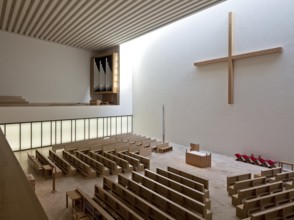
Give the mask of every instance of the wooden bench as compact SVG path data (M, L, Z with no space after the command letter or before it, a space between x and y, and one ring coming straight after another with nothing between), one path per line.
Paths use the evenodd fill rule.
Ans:
M164 153L170 151L172 151L173 147L168 145L170 144L168 143L164 143L162 144L158 144L156 150L157 153Z
M294 187L294 180L291 182L285 183L285 188L286 190L293 189Z
M101 219L114 220L115 218L113 217L97 203L87 194L82 191L81 189L77 188L76 191L81 195L82 199L82 209L86 216L88 216L92 219Z
M119 197L122 202L126 203L130 206L132 210L136 211L139 215L145 219L164 219L168 220L175 219L164 212L162 211L158 208L150 203L149 203L142 198L127 189L123 186L114 182L108 178L103 177L103 187L105 190L109 190L117 196Z
M94 159L101 163L109 169L111 174L113 175L117 175L117 174L122 172L122 168L116 164L117 163L97 153L93 152L89 152L89 156Z
M282 168L283 171L285 166L286 164L286 166L291 168L291 171L294 171L294 163L287 162L283 161L279 161L278 164L278 166Z
M145 169L150 169L150 159L146 157L133 153L129 152L128 155L134 158L139 160L141 164L142 163L143 164Z
M49 150L49 159L50 159L55 162L56 165L61 169L63 173L69 176L75 175L76 173L76 168L74 167L61 157L56 154L56 153L51 150Z
M211 205L211 201L205 193L199 191L182 184L175 181L166 177L160 175L156 173L149 170L145 169L145 176L155 181L173 189L187 196L191 197L191 198L200 202L206 204L207 208L209 208L210 210Z
M250 173L246 173L242 174L230 176L227 176L227 191L229 191L229 187L235 184L235 182L243 180L250 179L252 178L252 174Z
M198 176L193 175L189 173L185 172L175 168L171 167L168 166L167 169L168 171L179 175L187 178L200 183L204 185L205 189L209 190L209 180L202 178Z
M266 184L267 182L265 177L259 177L259 178L244 180L236 182L235 183L235 184L229 187L229 191L228 192L230 196L237 193L237 191L243 189L252 187Z
M290 202L292 203L286 203L286 204L271 208L272 209L266 209L266 210L251 214L249 218L243 219L246 220L278 220L293 219L294 217L294 202Z
M255 199L245 200L242 204L237 206L236 209L236 213L237 217L242 218L246 218L250 216L253 213L259 212L259 211L268 209L286 203L293 201L294 197L294 188L290 190L284 191L265 196L256 198Z
M62 171L60 168L47 157L41 152L38 150L36 150L35 153L36 157L42 164L43 165L50 165L52 168L52 172L56 173L55 174L55 178L59 178L63 176Z
M282 168L280 167L276 167L278 168L273 168L266 170L262 170L261 173L255 174L254 173L254 178L258 177L262 177L263 176L267 178L273 177L279 173L282 173Z
M125 173L127 172L131 172L133 171L133 167L128 161L117 156L113 154L104 152L103 153L102 155L107 158L113 161L119 166L121 167L123 172Z
M87 164L73 155L68 152L64 150L62 153L63 157L68 160L68 162L72 164L79 172L85 176L85 177L90 178L96 177L96 171L94 170Z
M138 145L139 149L139 155L144 156L150 156L152 153L152 148L151 147L139 146Z
M142 184L144 186L171 200L188 209L193 212L200 214L202 217L207 218L211 213L210 207L210 203L207 204L191 198L191 197L181 193L178 191L171 188L152 179L142 175L136 172L132 172L132 180Z
M43 171L43 167L41 163L35 156L31 155L28 152L27 154L28 158L28 162L30 166L31 167L32 167L36 174L41 175L42 175Z
M294 171L292 171L288 172L278 173L276 176L269 178L269 182L273 182L282 181L284 182L293 180L294 176Z
M163 211L170 215L175 217L177 219L203 219L201 220L205 219L198 214L197 214L187 209L168 199L151 190L144 186L119 174L118 177L118 183L122 185L146 200L147 202L151 203L159 208ZM210 219L212 218L207 218Z
M88 164L100 175L104 176L104 175L108 176L110 173L108 168L106 167L101 163L96 160L95 160L89 156L79 151L74 152L76 153L77 158L81 159L83 161Z
M203 184L196 182L185 177L183 177L177 174L168 171L162 170L164 169L157 168L156 171L158 174L166 177L171 179L175 181L183 184L189 187L204 193L207 197L208 199L209 197L209 191L206 189L205 188Z
M123 159L128 161L133 167L135 171L143 171L144 169L144 165L142 163L141 164L139 160L130 156L129 155L117 152L116 155Z
M133 211L127 206L113 195L105 190L101 188L96 185L95 188L95 195L94 200L99 204L116 219L125 219L138 220L142 220L145 218L143 218L139 215Z
M237 194L232 195L232 205L236 206L243 203L244 200L251 199L262 196L267 195L274 193L283 191L283 182L279 181L281 182L276 182L263 185L239 190Z

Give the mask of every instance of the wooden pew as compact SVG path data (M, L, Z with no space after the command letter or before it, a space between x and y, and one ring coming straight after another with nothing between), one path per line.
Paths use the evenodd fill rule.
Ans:
M286 204L271 208L272 209L266 209L266 210L251 214L252 215L248 218L244 219L245 220L272 220L272 219L276 220L293 219L294 217L294 202L290 202L292 203L286 203Z
M139 155L144 156L150 156L152 153L152 148L150 147L138 146L139 148Z
M144 169L144 164L140 163L141 162L137 159L130 156L129 155L117 152L116 151L116 155L123 159L128 161L133 167L135 171L143 171Z
M241 218L245 218L249 217L252 213L255 213L262 210L268 209L272 207L275 207L282 204L291 202L294 198L294 188L290 190L284 191L253 199L247 200L244 201L243 204L237 206L236 209L236 213L237 217Z
M212 213L210 209L206 204L193 199L192 198L181 193L153 180L138 173L134 172L132 172L132 180L142 184L144 186L173 201L191 211L201 215L203 218L208 219L206 218L211 218Z
M133 171L133 167L128 161L121 158L113 154L108 153L104 152L103 153L102 155L107 158L113 161L119 166L121 167L123 172L125 173L127 172L131 172Z
M149 170L145 169L145 176L155 181L173 189L187 196L191 197L191 198L200 202L206 204L207 208L211 209L210 208L211 206L211 202L207 195L205 195L205 193L199 191L182 184L175 181L166 177L160 175L156 173Z
M258 197L271 194L274 193L283 191L283 182L279 181L281 182L276 182L263 185L239 190L237 194L232 195L232 204L235 206L242 204L243 201L248 199L252 199Z
M243 189L252 187L266 184L267 182L266 178L264 177L259 177L259 178L244 180L236 182L235 183L235 184L229 187L229 191L228 192L230 196L237 193L237 191Z
M136 182L125 177L120 174L118 176L118 183L122 185L146 200L147 201L158 207L163 211L177 219L183 219L187 220L192 219L201 219L203 220L204 218L197 214L192 212L172 201L158 194L144 186L141 185Z
M76 191L81 195L82 199L82 209L86 216L88 216L92 219L97 219L110 220L114 220L115 218L113 217L106 211L97 203L87 194L82 191L81 189L77 188Z
M105 190L109 190L120 198L121 201L128 204L131 208L132 210L136 211L139 215L145 219L157 219L168 220L175 219L164 212L162 211L158 208L150 203L149 203L131 191L130 191L123 186L114 182L108 178L103 177L103 187ZM94 187L98 187L97 185Z
M229 187L235 184L235 182L237 182L243 180L250 179L252 178L252 174L250 173L245 173L243 174L235 175L231 176L227 176L227 191L229 191Z
M94 159L103 164L109 169L111 174L113 175L117 175L117 174L122 172L122 168L116 164L117 163L97 153L93 152L89 152L89 156Z
M28 162L31 168L32 166L33 170L37 173L35 174L42 175L43 171L43 167L41 163L35 156L31 155L28 152L27 154L28 158Z
M36 157L42 164L43 165L50 165L52 168L52 172L55 172L55 178L59 178L63 176L61 169L56 165L47 157L41 152L38 150L36 150L35 153ZM55 166L55 170L54 168Z
M294 180L291 182L285 183L285 188L286 190L293 189L294 187Z
M76 168L74 167L65 160L57 155L56 153L51 150L49 150L49 159L50 159L61 169L64 174L71 176L76 174Z
M198 176L193 175L183 171L179 170L175 168L171 167L168 166L167 169L168 171L179 175L187 178L200 183L204 185L205 189L209 190L209 180L202 178Z
M127 206L122 202L110 193L96 185L95 188L95 195L94 200L110 213L116 219L120 219L129 220L127 219L134 220L141 220L145 219L143 218L133 211Z
M64 150L62 153L63 157L69 161L78 171L86 177L89 178L96 177L96 171L94 170L87 164L73 155L68 152Z
M292 171L288 172L278 173L276 176L269 178L269 182L273 182L282 181L284 182L293 180L294 176L294 171Z
M139 160L141 164L142 163L144 166L144 168L149 169L150 169L150 159L146 157L133 153L129 152L128 155L134 158Z
M168 145L170 144L169 143L165 143L161 144L158 144L156 150L157 153L164 153L169 151L173 151L172 150L173 147Z
M282 173L282 169L281 167L277 167L275 168L268 169L266 170L262 170L261 173L255 174L254 173L254 178L265 176L267 178L273 177L279 173Z
M177 174L168 171L162 170L164 169L157 168L156 171L159 174L166 177L176 181L194 189L204 193L207 197L208 199L209 197L209 191L205 189L204 185L200 183L196 182L185 177L183 177Z
M100 175L104 176L104 175L108 176L110 173L108 168L106 167L101 163L96 160L95 160L89 156L79 151L74 152L76 153L77 158L81 159L83 161L88 164Z
M294 172L294 163L287 162L283 161L279 161L278 164L278 166L282 168L283 171L285 166L288 167L284 169L286 169L290 167L292 172L293 170Z

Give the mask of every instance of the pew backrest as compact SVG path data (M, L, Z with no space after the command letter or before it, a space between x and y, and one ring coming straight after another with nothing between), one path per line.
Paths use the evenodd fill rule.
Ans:
M252 177L251 173L244 173L244 174L229 176L227 176L227 191L229 191L229 187L235 184L235 182L248 179L251 179Z

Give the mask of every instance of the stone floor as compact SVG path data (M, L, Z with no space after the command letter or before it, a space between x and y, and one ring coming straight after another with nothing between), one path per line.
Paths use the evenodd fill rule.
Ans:
M230 175L234 175L247 172L256 173L265 168L249 164L236 161L231 157L215 153L212 153L212 167L203 169L192 166L185 163L185 151L188 148L174 145L173 151L162 154L154 153L150 156L151 162L151 170L155 171L156 167L166 169L167 166L171 166L201 177L205 178L209 180L209 186L212 211L214 220L231 220L238 219L235 215L235 207L231 205L231 199L228 195L226 189L226 177ZM65 206L65 192L72 190L78 187L91 196L94 196L94 184L102 184L102 178L85 179L83 176L79 175L72 177L63 177L56 180L56 192L52 193L52 179L44 180L44 178L38 177L33 173L36 179L36 194L42 205L50 220L71 220L71 210ZM27 152L34 153L34 149L28 151L16 152L15 154L21 165L25 173L32 173L27 162ZM47 155L48 153L48 148L44 148L40 150ZM110 176L116 181L117 176ZM128 176L130 174L124 174Z

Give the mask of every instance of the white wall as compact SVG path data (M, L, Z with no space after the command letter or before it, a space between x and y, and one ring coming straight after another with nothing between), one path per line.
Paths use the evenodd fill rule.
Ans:
M293 27L294 19L293 10L294 4L292 0L277 1L273 0L228 0L228 1L137 39L128 44L129 50L133 55L133 89L134 127L135 132L159 138L162 138L161 109L164 103L166 110L166 140L186 146L191 142L199 143L203 149L230 155L239 152L248 154L252 153L273 159L293 161L294 127L294 61L294 31ZM194 67L193 62L227 55L227 32L228 14L231 10L235 13L235 54L281 46L285 49L283 53L241 60L235 63L235 104L231 105L227 104L227 64L223 63L210 65L203 67Z
M87 103L90 101L90 62L91 52L66 46L4 32L0 32L0 95L10 95L21 96L32 103L64 102ZM0 107L0 123L6 123L32 121L80 118L124 115L128 115L132 114L132 75L127 66L121 63L120 100L120 106L93 106L27 107ZM122 62L129 58L121 58Z

